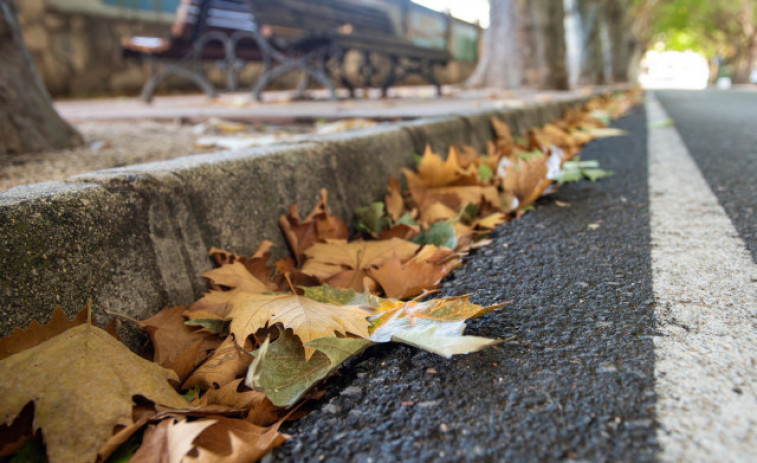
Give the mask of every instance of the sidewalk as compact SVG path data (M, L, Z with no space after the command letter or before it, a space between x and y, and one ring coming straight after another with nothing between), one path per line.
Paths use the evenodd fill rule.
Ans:
M315 90L310 92L313 100L292 101L293 91L266 92L263 102L254 101L249 93L226 93L215 99L209 99L204 94L156 97L152 104L147 104L137 98L118 98L60 101L54 105L64 118L74 123L93 120L122 120L141 119L164 120L185 119L196 121L213 117L237 121L279 123L337 119L357 117L386 120L444 116L452 114L464 114L484 110L499 110L522 107L530 103L540 103L552 101L565 101L588 95L602 88L586 88L569 91L547 91L521 90L514 91L464 90L456 86L444 86L442 98L435 98L433 86L393 88L388 99L380 99L378 90L370 90L367 98L344 99L335 102L327 99L328 95L325 91ZM346 91L339 96L347 96Z

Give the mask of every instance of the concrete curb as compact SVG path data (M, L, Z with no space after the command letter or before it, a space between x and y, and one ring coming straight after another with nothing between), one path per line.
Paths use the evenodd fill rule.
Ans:
M400 178L401 168L412 166L411 151L422 152L427 143L438 152L445 152L450 144L470 144L481 150L493 136L489 121L493 115L506 121L516 135L560 117L566 109L584 104L597 93L576 99L536 104L514 109L491 112L476 112L392 124L330 136L315 137L310 142L186 157L168 161L93 172L61 182L50 182L15 188L0 194L0 265L4 269L0 282L0 335L8 335L14 327L26 327L33 319L45 323L59 304L70 317L90 299L99 322L110 319L102 313L102 307L140 319L145 318L165 306L192 303L207 287L200 275L213 267L206 251L214 246L245 255L251 254L263 239L273 240L280 256L287 248L276 222L287 206L295 203L306 214L318 198L321 187L329 190L329 209L349 222L354 210L383 196L389 174ZM140 342L134 330L123 330L124 341L134 349Z

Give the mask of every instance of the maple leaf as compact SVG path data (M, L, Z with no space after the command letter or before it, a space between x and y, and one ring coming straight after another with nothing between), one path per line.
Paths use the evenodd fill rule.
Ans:
M154 362L166 368L170 368L176 372L180 380L184 379L197 365L207 358L208 352L216 348L221 342L219 338L209 333L198 330L186 325L184 315L186 308L182 306L176 306L163 309L153 316L138 323L140 328L150 336L154 349Z
M393 221L397 222L404 213L404 201L400 191L400 185L398 180L391 176L389 176L388 194L385 197L386 210Z
M280 217L279 224L298 263L302 264L304 257L304 251L318 241L328 239L347 239L349 235L346 224L339 218L329 213L327 206L328 195L326 189L321 189L322 198L304 220L300 221L297 205L290 206L288 214Z
M459 152L455 147L451 147L447 159L443 161L440 156L434 153L428 145L418 166L416 173L408 169L402 169L410 187L421 186L427 188L450 186L478 185L478 170L476 166L471 166L464 168L460 165L459 158Z
M181 389L188 389L197 386L204 390L221 387L229 383L246 372L253 357L236 344L233 337L229 335L205 362L202 363L183 383Z
M444 277L455 268L460 265L460 261L456 259L453 250L446 248L439 248L433 245L425 245L417 255L404 264L395 256L380 267L371 270L370 274L381 286L387 298L404 299L417 296L428 290L436 288Z
M357 306L328 304L297 295L277 294L256 295L252 294L241 294L230 302L231 307L229 315L231 319L230 330L237 340L242 341L259 329L279 323L287 328L291 328L304 345L311 340L323 337L333 337L337 334L345 334L349 333L367 338L369 323L367 319L369 312ZM305 359L310 359L316 349L305 346Z
M330 372L339 367L346 359L359 353L372 344L370 340L359 338L323 338L312 340L303 346L289 330L282 330L278 338L271 343L267 338L256 354L256 358L250 366L246 380L247 385L266 394L275 405L282 406L292 405L298 400L316 383L322 379ZM308 360L303 356L304 348L314 349L315 353Z
M412 346L448 358L454 355L471 353L503 342L499 340L475 336L467 336L462 334L465 328L465 322L447 322L401 330L391 336L391 340Z
M243 257L226 251L211 247L209 254L214 260L219 267L236 262L243 264L250 274L261 283L263 283L267 288L275 289L277 285L270 279L274 271L268 265L271 255L271 250L274 246L273 242L265 239L251 257Z
M337 287L354 289L359 292L363 292L367 288L373 292L376 288L375 282L370 278L368 271L371 267L378 267L395 255L402 261L409 259L419 249L419 245L397 238L393 238L388 240L347 242L343 241L332 240L325 243L317 243L306 251L307 260L302 268L303 273L316 277L322 282Z
M268 286L256 278L247 268L242 262L235 261L204 273L202 276L210 280L211 284L217 288L224 287L230 289L226 291L222 290L211 290L189 307L189 311L204 311L217 314L223 317L226 315L228 301L240 293L263 293L277 288Z
M116 425L126 426L132 423L133 396L140 395L158 404L178 408L187 406L185 400L170 387L168 380L178 380L175 373L135 355L105 331L87 324L74 327L38 345L0 361L0 377L14 379L0 384L0 424L9 424L30 401L34 403L34 429L43 431L49 460L57 462L74 461L94 462L101 445L109 439Z
M548 157L539 151L531 153L521 153L513 157L501 159L498 169L498 175L501 180L503 189L507 192L512 192L518 200L520 207L524 207L536 200L552 181L547 178L548 168Z
M492 118L491 121L492 126L497 143L511 145L515 143L510 130L508 124L504 122L497 118Z
M188 463L248 463L257 461L275 448L281 445L289 436L278 431L281 422L267 428L258 426L243 420L224 417L211 417L214 423L203 431L194 441L197 451L197 456L188 456L183 460Z
M4 338L0 339L0 360L27 349L35 346L73 327L86 323L90 308L87 306L76 315L73 320L69 320L59 306L55 309L49 322L43 325L33 320L28 328L24 329L14 328L12 334Z
M249 388L243 382L245 378L239 378L225 385L218 389L209 389L203 396L200 401L201 406L225 406L234 409L248 410L246 420L258 426L267 426L273 424L281 418L281 408L276 406L262 393Z
M204 430L214 424L215 420L202 420L190 422L171 418L162 421L155 425L148 426L144 433L141 445L128 462L133 463L178 463L196 446L192 443Z
M435 299L423 302L414 301L400 302L387 301L384 305L376 308L376 314L373 318L374 322L370 331L370 339L376 342L386 342L390 340L393 334L413 328L424 327L444 322L459 322L482 316L507 304L506 303L483 307L469 301L470 295Z

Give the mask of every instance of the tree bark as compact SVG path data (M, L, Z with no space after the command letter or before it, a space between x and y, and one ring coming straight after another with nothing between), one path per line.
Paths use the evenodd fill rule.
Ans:
M82 137L57 114L52 105L52 99L44 87L31 57L25 45L18 19L18 15L14 0L0 0L0 154L11 154L28 153L73 147L82 143Z
M506 89L518 88L524 85L545 89L568 89L568 84L565 51L564 11L562 1L548 0L490 0L490 25L484 35L484 43L482 57L476 69L466 83L467 86Z
M566 47L564 21L565 16L563 0L529 0L528 5L528 36L527 43L532 45L530 52L526 56L526 83L535 88L546 89L568 90L569 86L566 62Z
M600 85L605 83L604 71L605 65L601 36L601 0L578 0L578 9L581 27L582 50L579 77L577 82L581 85Z
M518 24L522 24L522 9L519 5L519 0L490 0L490 26L484 31L482 55L476 68L466 82L466 86L475 87L485 87L505 89L518 88L523 84L523 62L520 48L523 44L518 29Z
M631 33L631 23L629 15L632 6L630 0L604 0L603 5L604 21L606 22L610 42L611 58L611 77L612 81L617 83L624 82L628 82L630 78L630 68L631 56L635 47L633 37Z

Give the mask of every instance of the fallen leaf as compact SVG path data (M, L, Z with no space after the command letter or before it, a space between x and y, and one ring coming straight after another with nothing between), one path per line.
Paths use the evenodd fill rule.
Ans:
M264 393L276 406L290 406L298 400L316 383L322 379L330 372L339 367L346 359L359 353L372 344L370 340L359 338L336 338L332 337L316 339L308 342L304 347L313 349L314 354L306 361L303 346L297 338L288 330L283 330L275 341L266 340L258 351L255 359L250 366L246 380L247 385Z
M281 418L282 410L280 407L276 407L263 393L251 389L243 383L246 378L239 378L225 385L218 389L210 389L203 395L202 402L203 406L225 406L234 409L239 409L248 410L246 420L258 426L267 426L273 424Z
M185 456L195 447L193 442L205 429L214 424L215 420L201 420L191 422L170 418L162 421L155 425L148 426L144 433L141 445L128 462L133 463L180 463Z
M73 320L68 320L60 306L55 309L49 322L43 325L33 320L27 329L14 328L12 333L8 336L0 339L0 360L35 346L65 331L70 328L86 323L90 308L87 306L76 315Z
M453 322L464 321L482 316L507 304L506 303L483 307L469 301L470 295L456 297L433 299L425 302L411 301L398 303L389 301L383 306L376 308L376 315L372 318L374 322L371 328L370 339L375 342L388 342L393 334L417 327L425 327L443 322Z
M302 264L304 257L304 251L318 241L328 239L347 239L349 235L346 224L339 218L329 213L327 206L328 195L326 189L321 189L321 199L306 218L300 222L298 209L296 205L290 206L288 214L280 217L279 224L298 263Z
M570 203L558 200L556 200L554 201L556 206L565 208L566 207L571 207L571 205Z
M628 131L616 128L607 127L605 128L594 128L587 131L594 138L607 138L612 137L625 136L630 135Z
M508 125L504 122L497 118L492 118L491 122L495 137L498 143L505 143L511 145L515 143Z
M457 246L457 239L455 229L455 221L433 222L428 228L412 238L412 242L421 245L433 245L437 247L445 247L451 249L455 249Z
M253 359L251 355L238 346L233 336L228 336L209 358L198 367L183 383L181 389L188 389L198 386L203 390L221 387L231 382L240 376L244 375Z
M392 335L391 341L402 343L448 358L454 355L471 353L502 342L498 340L475 336L466 336L462 334L465 328L465 322L446 322L422 327L411 328Z
M592 223L588 225L588 228L591 230L596 230L600 228L600 224L596 223Z
M214 423L200 434L195 441L197 448L197 456L188 456L183 460L189 463L247 463L256 462L275 448L281 445L289 436L278 431L279 423L267 428L261 427L242 420L223 417L212 417Z
M297 295L275 294L260 295L250 294L241 294L230 302L231 306L229 313L231 320L230 331L241 343L250 335L255 333L258 329L280 323L286 328L291 328L296 336L305 344L305 358L309 360L316 350L307 346L308 341L323 337L332 337L349 333L367 338L369 323L367 319L369 312L357 306L328 304Z
M391 176L389 178L388 193L385 198L386 211L395 222L398 221L404 212L404 201L400 191L400 185L398 180Z
M94 462L100 446L109 439L116 425L126 426L132 423L133 396L140 395L158 404L178 408L187 406L185 400L169 386L168 380L178 380L175 373L135 355L105 331L85 323L73 328L38 345L0 361L0 377L14 379L0 384L0 424L10 424L28 402L34 402L34 428L43 430L49 461L73 461Z
M414 297L421 294L426 290L437 288L444 277L460 263L456 259L447 262L437 263L422 259L412 259L404 264L395 256L378 268L370 270L370 276L376 280L382 288L387 298L404 299ZM430 245L426 247L436 250L436 246Z
M478 170L475 165L466 169L462 168L458 160L458 150L451 146L449 154L446 160L442 160L440 156L432 152L430 146L427 147L417 169L417 173L407 169L403 169L410 188L417 187L431 188L449 186L478 185Z
M395 255L402 261L409 259L421 246L398 238L388 240L348 242L333 240L323 243L316 243L306 251L307 260L302 268L303 273L316 277L322 282L337 287L354 289L359 292L363 292L366 288L366 282L370 285L372 281L369 276L368 269L379 266Z
M208 352L216 348L221 342L218 337L186 325L184 315L186 309L183 305L165 308L149 318L140 322L139 327L150 336L154 349L154 356L153 361L166 368L173 369L177 374L181 382L191 371L197 365L207 358Z

